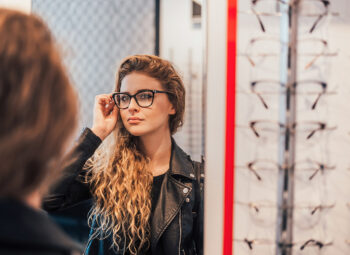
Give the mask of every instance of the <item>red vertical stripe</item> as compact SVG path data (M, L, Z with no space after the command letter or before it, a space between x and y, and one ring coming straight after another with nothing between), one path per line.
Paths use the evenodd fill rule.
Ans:
M233 211L234 189L234 155L235 133L235 107L236 97L235 93L236 79L236 58L237 36L237 0L228 0L228 9L227 32L227 76L226 99L226 134L225 157L225 177L224 208L224 216L223 255L233 255Z

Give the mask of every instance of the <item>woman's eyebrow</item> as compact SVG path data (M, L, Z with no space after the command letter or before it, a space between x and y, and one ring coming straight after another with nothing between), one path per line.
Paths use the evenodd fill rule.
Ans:
M145 88L144 89L140 89L138 90L133 94L132 94L128 91L120 91L120 93L125 93L131 95L133 95L139 92L146 91L153 91L153 89L149 89Z

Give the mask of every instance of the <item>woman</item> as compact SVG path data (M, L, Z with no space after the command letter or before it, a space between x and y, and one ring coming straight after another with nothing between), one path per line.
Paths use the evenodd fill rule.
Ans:
M182 124L185 106L185 90L180 77L169 62L155 56L145 55L127 57L121 64L118 73L115 93L96 97L92 130L86 129L80 139L74 154L78 158L67 170L67 177L56 190L56 196L51 198L51 210L69 206L84 199L89 198L90 190L94 199L94 205L91 211L90 220L92 226L90 238L86 251L87 254L163 254L176 255L202 254L203 197L200 186L200 177L201 165L193 161L179 148L171 137ZM81 179L87 180L85 187ZM95 151L102 141L104 141L99 149ZM90 156L89 162L85 163Z
M0 254L14 255L35 254L67 254L81 254L81 248L67 237L49 218L40 208L41 198L48 188L50 183L54 181L62 168L60 164L65 150L70 142L77 122L77 98L63 67L50 32L42 20L34 15L28 15L14 10L0 9L0 139Z

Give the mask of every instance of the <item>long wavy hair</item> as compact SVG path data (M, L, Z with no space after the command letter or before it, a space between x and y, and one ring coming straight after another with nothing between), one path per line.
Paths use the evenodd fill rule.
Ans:
M143 250L149 248L150 241L151 190L153 177L148 165L150 161L140 149L138 137L132 136L125 128L119 114L118 122L114 131L102 144L85 166L90 171L87 180L92 186L95 203L89 218L90 227L93 224L93 234L89 237L103 239L111 235L113 241L112 248L119 249L122 243L131 254L137 254ZM177 112L169 117L169 128L172 135L183 125L185 102L185 88L179 75L170 62L153 55L134 55L123 60L117 74L115 91L120 92L122 80L129 74L135 72L145 74L158 80L162 85L164 90L170 92L167 96Z

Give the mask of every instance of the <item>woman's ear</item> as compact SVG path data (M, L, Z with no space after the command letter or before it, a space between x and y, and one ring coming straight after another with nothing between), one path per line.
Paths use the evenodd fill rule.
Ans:
M173 115L176 114L176 110L174 106L173 105L172 103L169 110L169 115Z

